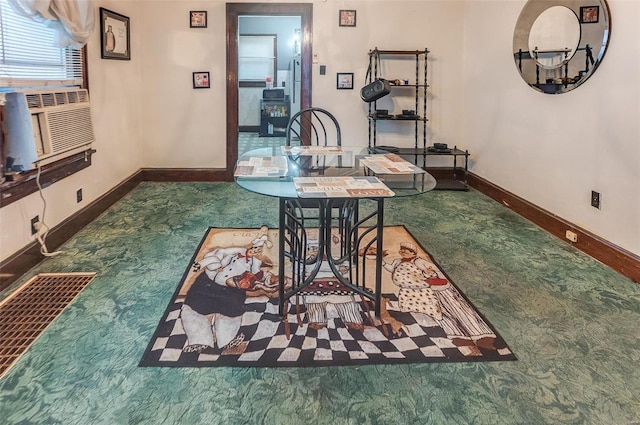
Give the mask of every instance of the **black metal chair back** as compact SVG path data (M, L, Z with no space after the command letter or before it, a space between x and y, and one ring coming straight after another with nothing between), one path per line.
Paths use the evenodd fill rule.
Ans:
M316 107L306 109L302 110L291 117L286 129L286 146L293 146L304 145L313 146L341 146L341 133L340 126L336 118L328 111L324 109Z

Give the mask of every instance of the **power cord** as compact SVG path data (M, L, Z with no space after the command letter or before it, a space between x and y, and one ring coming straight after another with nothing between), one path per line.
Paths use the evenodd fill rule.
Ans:
M50 229L45 223L45 215L47 203L43 195L43 189L40 182L41 168L39 162L37 167L36 183L39 190L39 194L43 202L42 219L38 222L34 224L36 231L36 238L40 245L41 246L40 251L42 255L46 257L50 257L58 255L64 251L59 251L49 252L46 246L46 238Z

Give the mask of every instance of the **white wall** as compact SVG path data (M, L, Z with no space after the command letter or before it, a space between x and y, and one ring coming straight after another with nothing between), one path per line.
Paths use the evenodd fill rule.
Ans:
M367 145L366 105L359 98L358 89L365 79L369 49L430 49L430 127L436 140L470 149L473 172L546 209L640 256L640 131L639 2L635 0L609 0L613 16L612 43L597 73L579 89L559 96L542 95L529 88L517 74L511 52L513 29L524 0L356 1L318 0L314 3L313 46L320 63L313 65L313 104L333 110L342 124L344 144ZM199 1L156 0L114 1L95 3L131 18L132 61L100 60L98 32L89 43L90 90L97 140L93 166L44 190L48 203L46 221L53 227L143 167L226 167L225 2L221 0ZM1 239L0 254L3 260L31 242L29 219L41 213L41 201L36 193L0 210ZM208 29L190 29L188 21L188 10L208 10ZM210 71L212 89L192 90L192 71ZM356 90L336 90L336 72L355 72ZM338 27L338 10L357 9L357 28ZM589 206L590 190L602 192L602 211ZM75 191L82 186L86 200L75 205ZM319 76L319 65L327 65L327 75Z
M465 29L464 123L465 143L472 154L474 173L552 213L636 254L640 254L640 30L640 2L635 0L608 0L612 18L611 42L601 64L592 77L575 90L561 95L546 95L533 90L519 76L511 54L513 30L525 0L512 1L473 0L468 2ZM590 206L591 190L601 192L602 210Z
M313 51L318 54L319 63L313 65L313 105L330 109L341 121L344 144L366 145L368 140L367 106L359 97L359 88L364 84L368 61L367 51L377 46L382 49L422 49L427 47L432 51L430 67L433 90L430 116L433 127L441 137L457 142L462 138L457 112L461 109L462 48L464 3L460 1L364 1L342 2L330 1L313 1ZM144 165L148 167L226 167L226 80L225 1L182 1L166 0L152 2L159 6L146 9L140 24L145 35L142 41L144 76L142 80L143 102L142 119L144 131L140 140L145 147ZM190 29L186 20L189 10L208 10L208 29ZM191 89L191 72L208 70L211 74L211 90L195 90ZM357 26L353 28L338 27L339 9L357 9ZM355 90L336 90L337 72L354 72ZM320 64L327 66L326 76L319 75ZM386 144L393 144L393 139L388 139Z
M141 165L148 167L187 168L226 168L226 10L224 1L140 1L144 9L138 28L141 34L141 59L143 64L141 84L142 96L141 123L143 130L139 141L145 149ZM189 10L204 10L208 12L208 28L189 28ZM192 89L192 72L210 71L210 89Z
M429 73L430 95L428 107L429 126L434 136L453 144L461 144L462 134L458 119L462 105L462 57L464 2L444 0L440 1L360 1L344 2L338 1L314 2L313 52L318 54L319 63L313 67L313 105L325 107L335 113L341 123L344 144L367 146L368 141L367 106L359 97L359 88L363 86L369 62L367 52L374 48L396 50L416 50L429 49ZM354 72L354 91L336 90L336 76L337 72ZM357 9L356 27L338 27L339 9ZM406 144L412 136L405 134L410 137L387 135L377 143L384 145L414 146ZM388 97L381 99L378 106L385 109L385 102L393 102L388 109L400 114L402 107L397 101ZM318 64L325 64L327 68L327 76L319 75ZM383 74L387 79L403 78L403 75ZM397 128L407 133L411 125ZM390 62L383 62L382 67L393 66ZM413 80L413 72L408 75Z
M136 172L141 166L141 151L140 134L141 125L140 112L142 99L140 87L141 73L140 37L144 35L137 31L141 6L138 2L115 1L96 3L96 29L87 46L91 106L96 142L92 147L98 151L92 158L91 166L44 189L43 193L46 203L45 223L50 227L57 225L107 192ZM39 194L35 193L0 209L0 226L1 230L0 257L2 261L36 240L31 235L30 220L37 215L43 218L43 203ZM130 17L132 29L131 40L132 61L113 60L100 59L100 41L98 11L99 5ZM76 190L83 188L83 201L76 204Z

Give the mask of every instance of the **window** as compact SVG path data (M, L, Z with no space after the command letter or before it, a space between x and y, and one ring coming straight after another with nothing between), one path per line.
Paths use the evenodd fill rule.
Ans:
M56 31L39 22L34 21L18 14L6 0L0 0L0 87L73 85L84 86L84 49L76 49L69 47L62 48L57 46L57 36Z
M86 60L86 48L59 47L57 30L48 27L42 23L34 21L17 13L7 0L0 0L0 90L7 87L18 87L25 88L49 86L79 86L87 89ZM5 140L0 134L0 207L19 200L39 190L35 178L37 173L41 173L40 181L45 187L91 165L91 156L95 151L91 149L59 159L53 163L43 165L41 170L26 171L24 178L14 181L3 181L5 166ZM5 117L4 106L0 106L0 128L4 129L2 121ZM92 21L80 26L90 32L93 25Z
M275 85L277 85L275 68L277 63L276 52L277 39L276 35L239 35L238 54L239 58L238 77L239 81L259 81L264 82L266 77L270 77Z

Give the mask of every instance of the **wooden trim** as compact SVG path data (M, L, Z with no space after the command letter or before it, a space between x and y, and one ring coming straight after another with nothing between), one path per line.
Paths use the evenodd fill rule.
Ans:
M90 149L62 159L41 167L40 180L41 187L46 187L75 173L91 165L92 154L97 151ZM39 170L35 170L27 171L19 174L19 179L14 181L8 181L0 184L0 208L10 204L38 191L38 187L36 179Z
M226 6L226 110L227 117L226 136L226 166L228 172L231 164L235 164L238 154L238 132L239 118L238 61L238 21L240 12L234 4L227 3Z
M229 179L226 169L176 169L144 168L140 170L141 181L164 182L203 182L226 181L233 181L233 178Z
M226 138L227 147L226 152L227 181L231 181L233 177L233 171L238 155L238 126L239 122L238 111L239 98L238 89L238 16L301 16L301 22L302 42L300 109L306 109L312 105L312 39L313 3L226 3L226 10Z
M82 47L83 61L82 67L83 69L83 79L82 88L86 89L90 94L89 87L89 83L88 62L88 55L87 48L86 44Z
M53 252L76 233L87 225L143 181L160 182L204 182L227 181L227 174L225 169L165 169L143 168L119 185L89 205L68 218L63 222L51 229L46 240L48 249ZM0 292L29 270L44 259L40 251L40 245L35 241L28 246L0 263Z
M565 242L569 243L590 256L598 260L635 282L640 284L640 257L597 236L517 196L486 180L470 172L467 177L469 185L542 228ZM565 238L566 230L570 230L578 235L577 242L573 243Z
M472 173L468 173L468 181L470 186L493 199L557 237L570 244L565 238L566 229L578 234L578 242L572 243L575 247L634 281L640 284L640 257L617 246L548 212ZM143 181L165 182L216 181L227 181L226 169L141 169L141 170L103 196L52 229L49 233L47 240L48 248L52 250L56 249ZM0 291L3 290L43 259L38 244L34 242L0 264Z
M54 251L75 234L87 225L133 189L142 181L140 172L138 172L86 207L80 210L49 231L46 241L48 250ZM40 251L40 245L35 241L0 264L0 291L3 290L25 273L44 259Z

